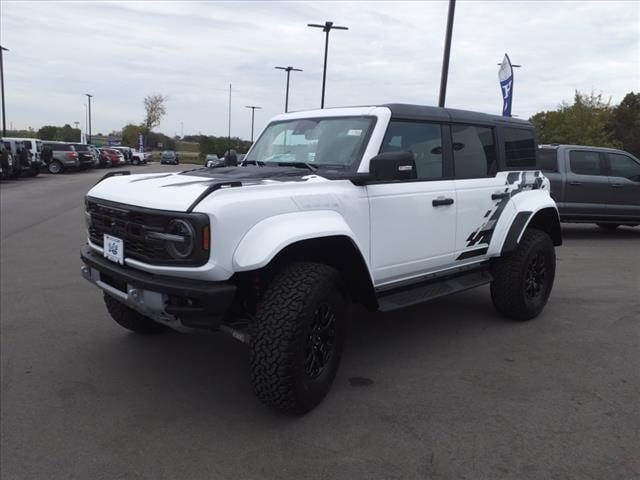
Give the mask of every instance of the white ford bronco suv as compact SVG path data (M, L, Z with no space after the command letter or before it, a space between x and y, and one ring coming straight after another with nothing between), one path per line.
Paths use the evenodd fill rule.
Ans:
M360 302L371 309L389 311L490 283L491 297L498 312L517 321L535 318L545 306L555 278L555 245L562 244L558 212L549 192L549 181L535 168L537 149L533 127L526 121L452 109L394 104L378 106L341 108L283 114L272 119L239 166L153 174L109 173L90 190L85 199L88 242L81 250L83 276L104 291L106 307L117 324L138 333L154 333L166 330L223 330L249 345L252 385L257 396L268 405L288 414L302 414L314 408L329 391L338 367L343 346L348 301Z

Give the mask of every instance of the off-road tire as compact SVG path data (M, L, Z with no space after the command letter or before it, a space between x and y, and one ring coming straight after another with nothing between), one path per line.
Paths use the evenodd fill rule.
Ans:
M104 301L108 311L113 319L121 326L138 334L155 334L167 331L169 328L146 317L105 293L104 296Z
M553 242L547 233L532 228L525 231L515 251L509 255L494 259L492 265L492 272L494 279L491 285L491 298L496 309L505 316L515 320L524 321L532 319L539 315L545 306L553 286L555 274L555 252ZM532 288L530 283L531 279L530 272L535 271L541 263L544 267L544 275L539 284L535 281L536 286ZM536 291L539 287L538 294L531 295L532 290ZM531 276L538 278L535 272Z
M63 172L64 171L64 167L60 161L56 160L52 160L47 166L47 170L52 174L59 174Z
M610 231L610 232L615 230L620 226L619 224L609 223L597 223L597 226L601 229L606 231Z
M255 323L251 329L250 356L251 380L255 394L265 404L283 413L291 415L301 415L311 410L321 402L331 387L338 368L343 347L345 331L347 302L340 276L336 270L324 264L308 262L298 262L284 267L273 279L258 306ZM329 351L330 355L322 356L323 368L316 372L317 363L309 360L317 351L319 331L331 332L325 337L332 337L331 347L321 347L323 352ZM324 316L327 307L334 317L332 329L318 330L319 318Z

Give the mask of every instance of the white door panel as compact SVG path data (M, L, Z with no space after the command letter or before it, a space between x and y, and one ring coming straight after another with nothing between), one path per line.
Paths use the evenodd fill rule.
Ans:
M497 219L492 219L496 206L501 199L491 199L494 193L503 193L506 189L504 175L491 178L467 179L456 181L456 191L458 199L458 212L455 253L457 258L462 252L489 246L490 236L485 232L491 232Z
M370 203L371 239L371 267L376 284L402 278L440 268L452 262L455 243L456 215L456 201L454 182L449 180L442 181L425 181L405 182L371 185L367 187ZM432 206L433 199L453 198L454 204L442 206Z

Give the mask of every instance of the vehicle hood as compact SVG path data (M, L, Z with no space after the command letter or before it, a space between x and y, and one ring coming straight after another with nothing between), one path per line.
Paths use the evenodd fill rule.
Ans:
M233 187L239 188L258 185L273 185L279 183L304 182L316 175L306 169L285 167L262 167L249 166L245 167L203 168L176 173L165 173L113 176L97 183L88 193L88 197L150 208L185 212L209 190L209 195L215 195L216 190Z

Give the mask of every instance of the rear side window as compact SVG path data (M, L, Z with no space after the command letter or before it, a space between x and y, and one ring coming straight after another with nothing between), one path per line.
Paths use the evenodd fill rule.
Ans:
M23 142L24 146L28 149L32 149L33 148L32 144L30 140L23 140Z
M48 143L50 144L45 144L45 146L50 148L51 150L58 151L74 151L73 147L70 145L66 144L62 144Z
M397 151L406 151L413 154L416 168L416 177L423 180L443 178L442 131L441 125L421 122L399 121L392 121L390 124L382 144L381 153Z
M573 173L585 175L602 175L602 164L599 152L593 151L570 151L570 168Z
M538 150L538 168L544 172L558 172L558 165L557 150L549 148L542 148Z
M494 137L492 128L469 125L452 125L451 129L452 133L452 140L455 174L455 178L476 178L494 175L496 171L496 151Z
M528 129L505 127L503 130L505 150L505 158L506 166L510 168L524 168L536 166L536 151L533 130Z
M611 171L611 176L626 178L633 181L640 181L640 164L630 157L626 155L609 153L608 155Z

